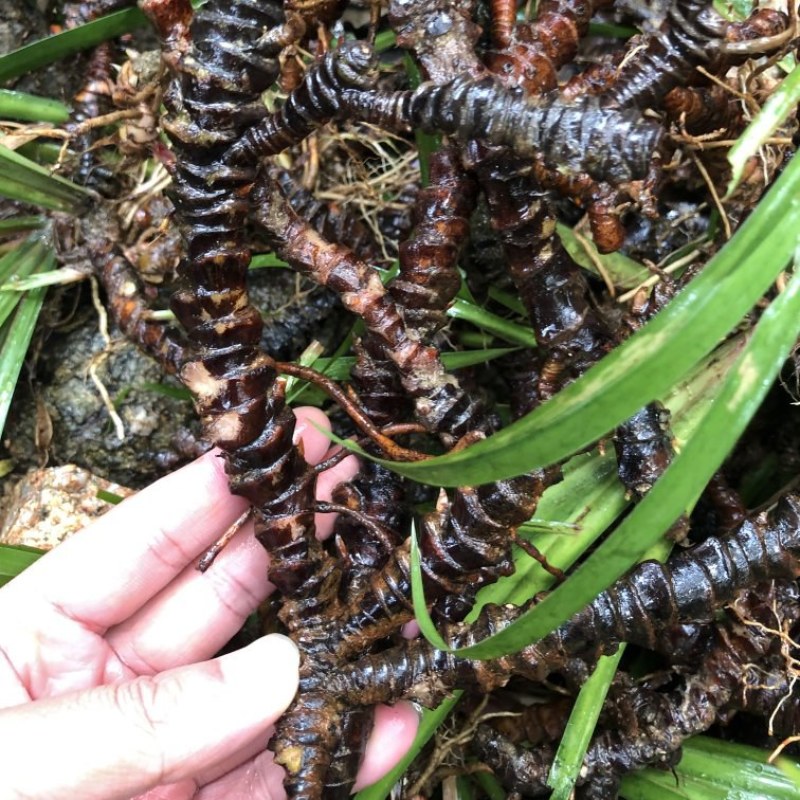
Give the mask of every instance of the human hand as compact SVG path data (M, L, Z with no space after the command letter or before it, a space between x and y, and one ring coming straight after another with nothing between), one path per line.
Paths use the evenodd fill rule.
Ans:
M198 557L239 517L247 502L230 494L221 460L211 453L137 494L44 557L0 591L0 741L2 745L2 797L101 800L139 796L150 800L283 798L282 771L264 750L272 724L290 703L297 689L299 656L293 642L279 635L267 636L236 652L209 661L271 590L266 579L268 555L254 539L251 523L238 532L205 574L194 568ZM376 709L376 723L357 782L367 786L394 765L411 743L417 717L408 705ZM326 454L328 440L308 422L328 424L323 414L315 409L298 410L298 430L309 463L319 463ZM317 497L328 500L333 485L354 475L357 464L351 456L320 476ZM318 515L321 530L331 533L332 515Z

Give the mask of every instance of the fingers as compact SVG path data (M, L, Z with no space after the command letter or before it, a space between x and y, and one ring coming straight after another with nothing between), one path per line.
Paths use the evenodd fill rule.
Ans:
M347 456L340 462L330 469L323 472L318 476L316 486L316 497L318 501L330 502L332 498L332 491L340 483L352 480L358 472L360 467L357 459L353 456ZM333 532L337 513L319 513L315 515L316 538L323 539L328 538Z
M166 669L212 657L241 628L248 615L254 611L272 588L267 579L268 554L254 537L253 524L250 520L237 533L218 556L209 570L201 574L192 563L173 581L126 621L113 627L106 633L105 640L115 656L105 667L104 682L111 682L139 675L153 675Z
M2 605L12 602L17 613L26 607L26 594L56 606L66 615L95 630L102 630L127 618L201 554L246 508L246 501L230 494L221 459L213 454L207 454L123 502L88 528L72 537L27 570L0 593L0 612L9 613Z
M380 705L375 708L375 723L365 750L364 760L359 770L354 789L358 790L377 781L394 768L411 746L418 728L418 715L410 704L402 702L392 707ZM284 769L273 762L273 752L264 751L229 772L204 786L196 796L196 800L236 800L254 797L263 797L272 800L283 800L286 796L283 786Z
M153 678L143 678L23 705L0 713L0 741L4 741L3 784L7 796L110 800L127 798L162 784L181 784L215 763L221 762L263 735L290 703L297 689L299 657L296 647L285 637L273 635L220 659L171 670ZM47 753L47 769L41 769L41 753Z
M247 617L267 595L272 587L267 581L268 555L253 535L253 525L251 521L243 527L223 550L206 573L199 573L192 562L168 585L127 620L109 630L105 638L117 656L106 667L105 681L119 680L139 674L154 674L168 668L211 657L239 630ZM302 439L305 456L314 464L326 455L329 440L310 423L329 428L327 417L317 409L297 409L299 435ZM350 477L358 469L356 460L349 457L321 475L324 480L321 489L329 500L332 486ZM328 534L333 530L333 514L319 514Z
M410 748L416 735L419 722L418 714L410 703L400 702L393 706L380 705L375 708L375 724L365 750L364 760L360 769L353 790L359 790L381 779L400 761Z
M331 427L328 417L322 410L315 407L306 406L295 409L296 423L293 437L293 441L301 447L306 461L313 465L320 463L326 455L330 446L330 441L319 429L330 431Z
M295 410L297 421L294 437L295 442L301 441L305 459L313 466L334 453L340 448L330 448L330 442L319 429L330 430L330 421L322 410L312 407L302 407ZM348 456L332 468L321 473L317 477L315 494L318 501L330 502L332 490L340 483L351 480L359 470L359 461L353 456ZM316 537L321 540L329 537L333 532L336 517L336 513L316 513L315 518Z

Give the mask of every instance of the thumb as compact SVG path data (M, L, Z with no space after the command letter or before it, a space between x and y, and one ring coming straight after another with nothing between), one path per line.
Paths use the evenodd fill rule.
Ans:
M91 800L111 800L129 797L161 784L175 782L189 778L231 755L262 734L279 717L291 701L297 689L299 656L296 646L286 637L272 634L239 651L214 660L170 670L153 677L145 677L21 705L0 712L0 739L3 743L3 797L38 797Z

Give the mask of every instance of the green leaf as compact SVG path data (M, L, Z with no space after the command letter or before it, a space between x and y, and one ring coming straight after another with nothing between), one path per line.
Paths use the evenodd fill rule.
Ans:
M716 11L727 20L736 21L740 21L746 19L752 12L754 5L753 0L714 0L713 4Z
M672 774L653 769L646 769L625 777L622 782L621 796L629 800L661 800L663 787L668 786L680 792L679 796L691 800L703 800L707 797L728 800L739 798L774 800L797 800L800 786L778 766L768 763L769 752L755 748L702 736L691 738L685 743L681 760ZM798 768L800 763L782 756L786 763Z
M26 546L14 545L0 544L0 587L19 574L44 554L44 551Z
M494 359L515 351L516 348L488 348L486 349L468 350L442 353L441 357L445 367L449 370L455 370L489 362ZM345 356L327 358L321 357L315 361L315 368L333 380L345 380L349 378L352 368L356 362L355 357Z
M493 658L519 649L544 637L583 607L638 561L680 515L691 510L705 486L740 436L760 404L800 333L800 275L794 275L784 291L765 311L749 342L725 379L715 401L703 417L694 436L687 442L660 479L611 536L601 544L568 580L505 629L473 646L455 651L457 655L473 658Z
M164 383L144 382L139 386L142 390L167 397L176 400L184 402L192 402L193 398L192 394L188 389L183 386L176 386Z
M740 182L747 162L775 132L791 114L795 113L800 99L800 66L796 66L777 89L773 90L763 107L741 135L728 153L728 160L732 167L732 176L725 196L729 198Z
M44 298L46 288L34 290L24 295L5 293L0 294L0 306L4 300L3 295L12 297L19 302L13 317L4 327L4 332L0 349L0 434L2 433L16 385ZM55 262L55 255L52 249L46 248L38 241L34 241L26 252L35 255L35 267L51 270Z
M627 26L623 26L610 23L593 22L589 23L588 36L597 36L607 38L619 38L626 39L632 37L638 33L637 29Z
M77 214L83 209L88 201L89 195L87 190L63 178L51 174L43 167L0 144L0 194L15 200L42 206L49 209Z
M23 292L31 289L57 285L63 285L88 279L89 273L69 267L62 267L44 272L24 277L18 273L11 279L0 285L0 292Z
M0 220L0 237L12 236L18 233L34 230L41 228L45 221L43 217L35 216L19 216L8 219Z
M473 775L473 779L481 788L490 800L507 800L508 795L492 773L478 772Z
M616 672L625 648L623 643L614 655L601 657L592 674L582 686L570 715L569 720L550 769L547 783L553 790L550 800L569 800L581 767L609 688Z
M289 266L286 262L277 257L274 253L266 253L264 254L257 254L252 257L249 265L249 269L278 268L288 268Z
M107 15L94 21L34 42L0 57L0 83L25 75L49 64L106 41L130 32L147 24L147 19L138 8L131 8Z
M442 353L442 360L447 370L455 370L489 362L494 359L515 351L516 348L488 348ZM333 380L340 381L349 379L352 368L355 364L356 358L348 356L336 356L328 358L320 358L315 361L314 367L323 374ZM326 395L309 384L299 381L300 386L288 401L293 403L298 402L323 403L326 399Z
M314 367L319 368L318 362L324 349L320 342L314 340L300 355L296 362L299 366ZM304 381L291 375L286 378L285 390L286 402L292 404L303 391L304 387L308 384Z
M523 318L527 317L527 311L524 305L518 296L495 286L489 286L488 293L489 298L496 301Z
M730 242L710 261L701 274L673 299L667 307L637 333L552 399L530 414L483 441L461 451L416 463L381 462L402 475L437 486L476 485L516 475L559 461L595 441L647 403L664 394L736 324L768 288L793 255L800 231L800 157L796 156Z
M608 528L627 506L624 489L618 479L616 460L610 449L603 456L596 452L576 456L565 465L563 480L545 492L536 511L537 518L579 524L580 530L575 533L536 533L532 541L550 564L563 570L572 566L581 556ZM522 605L537 593L550 588L555 580L538 562L519 549L515 549L515 572L480 590L475 607L467 619L472 622L486 603ZM521 526L520 535L525 536L526 527Z
M533 529L533 543L552 565L567 570L587 551L621 514L629 503L618 477L616 459L609 447L602 455L597 451L573 457L562 469L564 479L545 492L536 510L537 519L578 524L579 530L573 534L542 533ZM665 406L672 412L671 425L678 450L693 435L704 419L708 409L714 402L723 379L741 353L749 338L749 334L742 333L721 346L700 362L684 380L670 394L663 398ZM487 603L522 605L538 593L551 587L555 579L538 562L522 551L515 549L515 572L484 588L478 593L476 605L467 620L474 621L483 605ZM522 525L518 533L526 535L527 525Z
M0 281L11 275L24 279L38 268L40 268L48 253L47 249L41 241L35 238L30 238L25 242L8 253L0 259ZM0 327L4 324L22 297L18 292L0 291Z
M459 690L433 710L423 710L422 716L416 736L410 749L396 766L383 778L371 786L362 790L355 795L355 800L384 800L389 794L395 784L430 739L443 720L448 716L459 700L463 692Z
M0 118L28 121L39 121L57 124L65 122L69 119L70 109L64 104L54 100L18 91L0 89Z
M642 772L635 772L628 775L623 779L620 795L625 800L730 800L723 791L705 785L692 779L676 779L672 773L663 773L656 775L648 771L646 775Z
M567 726L553 761L547 783L553 790L550 800L569 800L572 793L609 689L626 646L623 642L614 655L601 657L592 674L581 688L570 715ZM646 553L644 560L654 559L664 562L672 548L672 542L662 540Z
M103 489L98 489L96 493L96 497L101 500L112 505L116 505L122 502L124 497Z
M601 275L597 265L599 262L614 286L627 289L635 288L647 279L653 276L652 272L638 262L619 252L608 254L599 254L593 242L584 238L579 239L573 230L562 223L557 223L556 231L564 247L572 259L581 266L595 274Z
M507 320L474 304L462 299L456 299L448 309L447 314L451 318L464 320L509 342L531 348L536 348L536 341L532 331L529 327Z
M394 31L387 30L379 32L376 36L373 47L376 53L381 53L396 47L396 35Z

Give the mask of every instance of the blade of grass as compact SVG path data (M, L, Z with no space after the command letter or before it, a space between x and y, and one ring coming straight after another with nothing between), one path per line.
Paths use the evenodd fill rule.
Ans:
M0 221L0 237L12 236L16 234L41 228L44 223L44 218L37 216L20 216Z
M54 165L59 162L62 155L62 146L54 142L42 140L33 140L19 146L15 151L19 154L41 165L49 164Z
M51 174L43 167L0 144L0 194L13 199L55 210L78 214L87 203L89 195L87 190L63 178Z
M0 292L12 292L19 293L33 289L56 285L64 285L84 280L90 277L88 273L68 267L63 267L25 277L18 274L11 279L0 285Z
M560 742L548 776L547 783L553 790L550 800L569 800L572 793L609 689L618 668L620 660L625 650L624 642L613 655L601 657L591 676L581 688L570 715L565 732ZM674 543L667 541L657 542L645 555L643 560L654 560L665 561Z
M301 366L314 367L319 368L318 362L324 349L320 342L314 340L300 355L296 363ZM285 384L286 402L292 404L302 392L306 385L306 382L292 376L288 376Z
M623 643L614 655L601 657L592 674L582 687L571 712L565 731L553 760L546 784L553 789L550 800L569 800L577 778L609 688L616 672L625 648Z
M175 386L163 383L143 382L138 388L148 392L161 395L176 400L183 402L191 402L193 397L190 391L186 388L182 386Z
M753 0L714 0L713 5L716 11L725 19L734 21L738 21L746 19L752 11L754 6Z
M535 546L547 559L549 563L566 571L601 536L628 505L623 487L619 482L614 454L609 450L603 456L596 452L575 457L564 466L564 479L544 494L536 512L538 518L578 523L580 530L574 534L537 533L534 538ZM551 588L554 578L537 561L521 551L516 552L514 573L481 590L477 597L476 608L469 614L468 621L474 621L483 605L487 603L522 605L538 592ZM524 536L526 531L522 528L519 533Z
M630 289L638 286L645 280L654 274L638 262L619 252L603 255L598 252L592 241L585 239L579 239L571 228L561 223L557 223L556 231L564 247L574 261L584 268L595 274L599 274L597 263L602 264L603 268L615 287ZM591 253L591 257L587 251L587 247Z
M769 751L699 735L687 742L678 769L683 774L754 796L764 795L777 800L785 798L796 798L799 786L776 765L768 763ZM796 761L786 758L789 762L799 766Z
M412 593L412 601L416 620L423 635L436 648L444 651L450 648L438 632L431 618L426 605L421 567L421 561L415 526L412 522L410 533L410 570Z
M487 362L512 352L514 352L515 348L489 348L442 353L442 360L447 370L455 370ZM357 360L353 357L347 356L341 356L337 358L319 358L315 363L315 367L324 374L334 380L344 380L349 378L351 370Z
M381 31L376 35L373 47L376 53L381 53L396 47L396 35L394 31Z
M732 167L732 175L726 194L726 198L731 196L741 180L747 162L765 143L785 120L795 111L800 100L800 66L796 66L782 82L778 88L772 91L768 99L760 111L747 127L728 153L728 160Z
M70 111L68 107L58 101L23 92L12 90L0 89L0 118L27 121L41 121L56 124L64 123L69 119Z
M121 36L147 24L146 16L136 7L113 13L86 24L34 42L0 57L0 83L25 75L49 64L106 41Z
M442 354L443 363L448 370L455 370L489 362L493 359L514 352L515 348L487 348L446 353ZM348 379L352 368L355 363L355 358L348 356L320 358L313 364L317 370L331 379L339 381ZM299 381L298 389L287 402L294 403L300 402L314 404L323 404L327 398L325 394L309 384Z
M0 544L0 587L15 577L44 554L44 551L34 548L17 545Z
M507 793L492 774L484 772L478 772L473 775L473 778L490 800L507 800Z
M503 305L510 310L524 318L527 314L525 307L521 300L515 295L511 293L490 285L488 292L489 298Z
M112 505L116 505L122 502L125 498L115 493L102 489L98 489L96 493L96 497L101 500Z
M627 775L623 780L620 795L625 800L731 800L723 792L717 789L709 789L698 782L686 778L676 779L672 773L666 774L656 774L649 770L645 772L637 772Z
M43 243L35 239L30 239L0 259L0 281L7 276L18 276L23 279L40 266L47 252ZM0 328L4 324L20 300L21 294L14 292L0 291Z
M689 440L659 481L611 536L600 545L569 579L511 625L474 646L455 651L459 655L472 658L493 658L518 649L542 638L588 603L637 562L681 514L691 510L708 481L727 455L758 408L800 333L800 275L794 275L786 289L767 309L742 354L724 380L715 402L704 415L695 435Z
M646 769L625 777L622 782L621 796L629 800L660 800L664 786L676 787L692 800L701 800L706 797L728 800L732 798L762 798L772 800L797 800L799 786L777 766L767 763L769 753L756 748L703 736L691 738L685 743L681 760L674 770L674 775L653 769Z
M546 491L536 510L537 519L579 524L579 532L572 534L536 533L532 541L550 563L564 570L569 569L610 526L628 505L623 486L618 479L616 459L609 447L602 455L597 451L576 456L563 466L563 480ZM679 449L694 433L702 422L709 407L715 402L719 387L749 339L749 334L744 333L724 344L696 366L686 380L664 399L665 406L673 412L671 426ZM480 591L474 610L467 619L473 621L485 603L522 605L539 592L551 588L554 578L535 560L520 550L515 556L515 572ZM526 526L521 526L519 533L526 537Z
M609 23L595 22L590 22L588 32L588 36L597 36L611 38L619 38L626 39L635 35L639 32L636 28Z
M38 289L31 292L22 299L0 347L0 435L3 430L20 371L40 312L46 290Z
M730 242L708 264L700 275L648 324L555 397L525 417L483 441L461 451L420 462L399 464L383 461L386 466L414 480L439 486L477 485L526 472L564 459L602 436L642 406L665 393L732 328L757 301L793 256L800 229L800 157L796 156Z
M280 259L273 253L268 253L264 254L257 254L252 257L249 265L249 269L278 268L288 268L288 264Z
M440 135L424 133L420 130L415 130L414 134L419 156L419 164L421 184L423 187L428 186L430 179L430 155L440 148L441 140ZM418 87L423 79L422 73L411 54L406 51L403 55L403 64L408 77L410 87L414 89Z
M456 299L446 313L451 318L464 320L511 343L531 348L536 348L536 340L530 328L502 318L474 304L462 299Z

